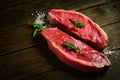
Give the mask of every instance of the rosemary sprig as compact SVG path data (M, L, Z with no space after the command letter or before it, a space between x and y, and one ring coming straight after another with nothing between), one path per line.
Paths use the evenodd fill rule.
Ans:
M71 22L72 23L77 27L82 28L84 27L84 25L82 22L74 21L76 20L72 18L69 19Z
M45 28L47 27L45 25L34 22L32 25L34 28L33 37L35 37L38 33L40 31Z
M64 42L62 43L63 47L64 47L70 50L72 50L77 52L77 54L80 54L81 51L80 48L75 46L71 43L67 42Z

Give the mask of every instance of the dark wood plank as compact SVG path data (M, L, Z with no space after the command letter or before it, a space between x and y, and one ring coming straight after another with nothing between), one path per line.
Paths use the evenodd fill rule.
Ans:
M113 59L115 60L113 61L112 66L109 66L111 67L107 69L109 70L104 71L101 73L96 74L84 73L80 71L75 70L66 66L52 71L46 72L41 74L37 74L37 75L25 78L22 80L49 80L47 79L52 80L119 80L120 72L120 64L119 59L120 61L120 50L116 51L112 54L119 54L119 55L116 55L118 57ZM110 55L113 57L113 56L115 57L114 55ZM114 61L117 61L116 64Z
M70 80L75 79L82 79L86 80L90 78L92 78L89 80L96 80L96 77L100 78L100 79L104 78L101 74L97 76L93 76L93 75L82 73L84 72L77 71L66 66L59 61L55 56L48 48L46 43L44 44L39 45L41 46L31 48L14 53L8 55L2 56L0 56L0 68L1 80L18 80L22 79L27 80L47 80L45 79L53 80L70 79ZM108 73L103 75L106 75L105 80L109 80L110 78L114 76L116 78L118 78L118 75L114 75L114 74L118 74L120 70L119 68L120 66L119 60L120 58L120 50L116 50L118 51L114 51L110 56L108 56L112 61L112 65L107 72ZM58 70L53 70L56 69ZM117 55L117 59L116 57ZM110 75L111 77L109 77ZM86 76L88 77L85 77Z
M72 80L76 79L89 80L87 79L92 80L119 80L120 72L120 68L119 70L120 65L120 61L119 63L120 57L120 50L116 50L118 51L114 51L111 56L112 56L112 59L110 59L115 61L112 61L112 66L110 68L109 67L107 71L103 71L102 73L96 74L84 73L70 68L66 66L58 69L56 70L51 71L41 74L36 75L32 77L29 77L22 80L40 80L38 79L43 80L48 80L46 79L53 80L69 80L67 79ZM118 54L119 55L114 55L114 54ZM117 57L117 58L114 57L118 56Z
M120 22L113 24L108 25L110 26L105 26L104 25L103 30L105 30L108 35L108 39L109 37L108 42L108 49L110 50L114 50L112 51L119 49L120 51Z
M0 46L0 54L6 54L6 53L20 50L31 47L37 45L38 45L44 42L45 40L40 36L36 37L38 38L33 38L32 35L32 28L30 26L26 25L21 25L19 26L15 26L12 28L8 28L8 29L4 31L4 30L0 32L1 37L0 42L1 43Z
M3 28L4 28L8 27L12 25L23 24L28 24L28 20L31 16L31 12L32 13L36 11L45 11L45 12L49 10L50 9L56 8L67 9L79 9L77 8L82 9L87 8L91 6L95 6L96 5L106 3L111 1L109 0L91 0L93 1L84 0L80 1L78 0L72 1L74 0L65 0L67 1L61 0L55 0L57 1L51 0L46 1L44 0L36 0L38 1L34 1L34 2L23 5L20 5L12 8L6 9L0 11L0 29ZM74 4L76 5L73 5Z
M0 80L19 80L26 77L38 74L51 70L64 66L61 62L59 62L57 58L54 55L48 48L46 44L43 44L37 47L35 47L28 49L24 50L14 53L4 56L0 56Z
M49 80L47 79L52 80L79 80L77 79L86 80L119 80L120 73L119 75L120 70L118 70L120 66L119 67L120 64L118 64L113 67L111 68L115 68L115 72L109 72L109 70L105 76L105 74L101 74L97 75L98 74L87 74L80 72L72 70L68 68L68 69L65 68L54 71L53 71L43 74L37 76L31 77L27 79L22 79L25 80Z
M26 3L31 1L33 0L1 0L0 3L0 9L3 9L15 6Z
M1 27L0 34L0 63L0 80L49 80L73 80L77 79L88 80L119 80L120 72L120 61L119 63L120 57L120 35L120 27L120 21L119 23L120 19L119 12L120 14L119 5L120 1L116 0L114 0L114 2L107 4L102 5L95 7L92 6L109 2L109 0L95 0L91 1L85 0L83 2L79 3L78 4L79 0L75 1L69 1L66 5L66 2L62 0L57 1L51 0L47 1L49 2L43 1L36 1L24 5L20 5L15 7L3 10L0 11L0 16L1 18L0 23ZM30 16L30 12L31 13L37 10L47 11L48 10L52 8L57 8L70 9L77 10L82 12L93 19L96 22L107 32L109 37L108 48L110 50L112 50L111 54L107 54L107 55L110 59L112 61L112 65L105 74L87 74L70 68L61 63L55 56L48 48L47 44L45 43L43 38L41 36L37 37L38 38L34 40L31 36L32 32L32 28L28 25L28 20ZM6 54L9 53L9 55L4 55L2 54ZM88 9L87 10L88 7L93 7ZM77 5L72 5L72 4L76 4ZM87 3L84 2L88 1L87 2ZM39 4L42 3L44 4Z
M81 10L83 11L79 10L77 10L85 14L91 18L92 18L93 22L94 21L101 26L106 25L106 23L112 23L118 21L120 21L120 15L119 17L120 11L120 4L119 6L120 2L120 1L116 0L117 1L114 0L114 1L106 5L107 4L100 6L102 5L95 7L91 8L87 10Z
M26 25L19 24L18 26L9 26L10 28L5 29L1 30L0 35L1 35L0 44L1 42L0 50L0 54L4 54L15 51L27 48L33 46L40 44L43 40L44 41L40 36L40 40L39 38L38 41L35 42L31 36L32 34L32 28L30 28L30 26L26 24ZM110 4L104 4L106 5L102 5L98 7L101 7L101 8L95 7L88 9L80 11L82 12L88 16L92 18L91 19L97 18L95 19L96 23L100 24L100 26L108 25L109 24L115 21L119 21L120 20L120 16L118 16L119 12L120 14L119 7L116 7L114 12L113 9L114 11L113 7L110 6ZM103 7L104 12L104 13L105 14L101 15L102 14L95 11L96 9L100 10L102 9L102 6L104 6L105 6L109 8L109 10L105 9L107 10L104 10L104 7ZM111 15L116 15L113 17L111 17ZM116 29L115 27L115 29L119 31L119 29ZM119 27L119 25L115 26L118 27ZM109 13L107 12L111 12L111 14ZM101 19L104 18L104 20ZM107 30L106 28L105 31ZM93 13L94 11L94 15Z
M55 56L48 48L47 44L46 43L42 44L42 43L37 47L35 47L27 49L17 52L13 53L8 55L0 56L0 73L2 77L2 78L12 80L17 80L22 79L22 78L26 80L27 78L31 80L31 79L34 80L40 79L47 80L45 79L50 78L52 80L70 79L86 79L86 80L90 78L91 76L91 80L94 80L94 77L96 80L96 77L92 75L88 75L88 77L84 77L87 75L83 73L78 71L77 72L74 70L70 68L69 68L60 62ZM119 32L120 30L120 22L113 24L103 27L104 31L105 29L108 34L110 40L108 45L111 47L109 47L109 51L110 50L114 48L110 46L115 46L113 45L115 44L111 42L115 42L117 41L115 40L120 40ZM120 64L119 66L120 54L120 50L114 50L116 51L112 51L111 54L107 54L107 55L110 59L112 62L112 64L113 66L109 68L109 69L106 75L105 80L109 80L109 77L111 74L112 73L116 74L119 73L120 69L119 70ZM97 78L103 79L105 77L98 76ZM55 68L59 68L57 70L53 71L50 70L57 69ZM114 75L111 77L115 76L117 79L118 75ZM119 48L120 46L116 44L117 48ZM116 43L120 44L120 42L118 42ZM61 77L64 75L66 77ZM31 77L33 78L28 78ZM113 26L115 27L112 27ZM62 68L63 67L65 68ZM33 77L34 76L36 77ZM45 77L46 76L48 77ZM58 78L59 77L61 78Z

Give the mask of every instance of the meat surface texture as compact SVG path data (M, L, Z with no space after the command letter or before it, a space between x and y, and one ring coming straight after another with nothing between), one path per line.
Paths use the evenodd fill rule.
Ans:
M50 23L51 23L55 26L57 26L61 29L62 29L66 32L72 34L72 36L76 37L77 38L86 43L92 47L100 51L104 49L107 45L107 42L108 38L105 32L95 23L89 18L83 14L75 11L67 10L58 10L52 9L54 10L50 10L48 13L47 19L48 19ZM75 21L82 22L84 25L84 27L80 28L75 26L70 20L70 19L74 19Z
M40 32L47 41L50 49L51 49L58 58L60 60L64 63L73 68L78 69L76 70L81 70L85 72L97 72L104 68L105 67L107 67L111 65L111 63L105 55L100 52L97 51L90 47L86 44L72 37L66 33L55 27L56 28L48 28L44 29ZM78 55L76 51L70 50L66 48L63 45L62 46L63 42L68 42L80 48L81 51Z

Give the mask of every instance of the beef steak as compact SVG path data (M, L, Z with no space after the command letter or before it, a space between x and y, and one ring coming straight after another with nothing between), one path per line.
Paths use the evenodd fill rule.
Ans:
M97 51L90 47L86 44L72 37L66 33L55 27L56 28L48 28L44 29L40 32L47 41L49 46L49 47L60 60L64 63L73 68L87 72L96 72L101 70L102 69L104 68L102 67L110 66L111 64L107 57L103 54L102 53ZM74 45L80 49L82 51L79 54L75 51L67 49L67 48L62 45L63 43L64 42L68 42Z
M102 50L106 47L107 43L107 40L108 38L105 32L95 23L89 18L83 14L75 11L67 10L58 10L52 9L54 10L50 10L48 13L47 19L48 19L50 23L51 23L55 26L59 26L58 27L63 29L67 32L71 34L72 36L76 37L82 41L86 43L92 47L98 50ZM77 22L82 22L84 26L82 28L78 27L76 27L76 25L71 22L70 19L74 19Z

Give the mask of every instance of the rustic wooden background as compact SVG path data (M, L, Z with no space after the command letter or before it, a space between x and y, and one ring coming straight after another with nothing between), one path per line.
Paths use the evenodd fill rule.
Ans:
M120 80L120 0L1 0L0 3L0 80ZM39 36L34 39L31 37L33 30L30 25L30 24L34 19L33 15L32 17L30 13L34 13L37 11L42 11L46 12L49 10L54 8L55 9L69 9L78 11L83 13L88 16L102 27L109 37L108 48L112 53L108 55L107 55L112 62L112 66L106 71L102 73L97 74L83 73L83 72L72 69L60 62L53 53L49 50L47 45L44 39L40 36Z

